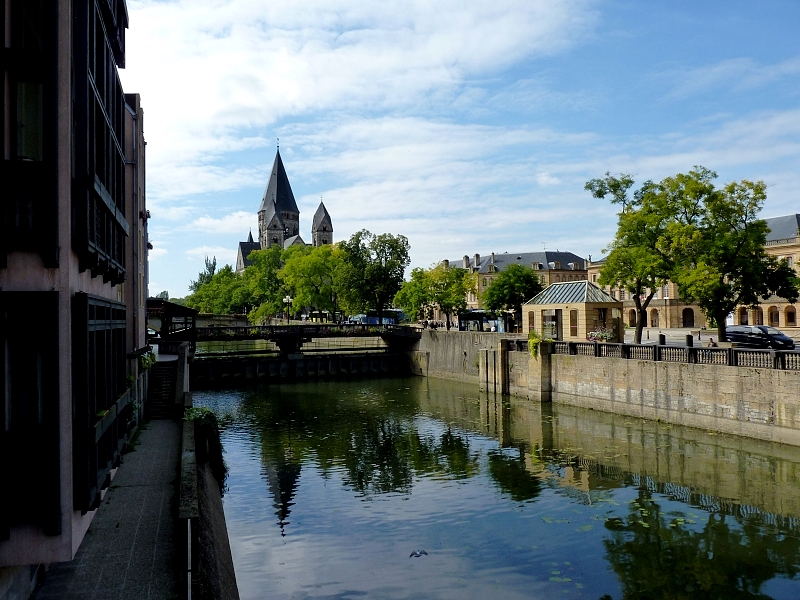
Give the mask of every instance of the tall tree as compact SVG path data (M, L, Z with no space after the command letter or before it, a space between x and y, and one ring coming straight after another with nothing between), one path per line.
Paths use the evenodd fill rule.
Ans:
M606 261L600 272L598 283L602 286L616 286L626 290L635 303L637 316L634 343L640 344L647 316L647 309L656 292L669 278L673 266L669 254L659 247L671 217L671 213L657 195L658 186L648 181L630 196L628 192L635 182L629 174L614 176L607 172L604 178L590 180L584 187L596 198L602 199L608 197L611 203L621 207L615 240L603 251L608 253Z
M217 264L215 255L211 261L206 255L205 260L205 269L199 273L197 280L192 280L190 283L189 288L191 292L195 292L203 285L210 282L216 271Z
M293 253L286 261L280 273L280 277L286 287L290 289L293 296L293 306L295 310L305 307L310 307L335 314L339 309L339 297L341 296L344 284L342 273L343 267L343 251L336 246L326 244L309 250L303 253Z
M410 264L408 239L402 235L383 234L375 235L366 230L361 230L340 244L344 253L343 258L345 263L342 274L345 294L341 301L352 311L376 310L380 322L382 322L383 313L402 286L405 268Z
M768 255L764 250L768 228L766 222L758 217L766 197L766 186L763 181L753 182L746 180L728 183L722 188L694 199L687 181L700 176L711 179L717 175L701 167L696 167L688 176L680 175L666 179L661 183L662 193L675 216L661 246L673 254L676 261L672 279L678 284L682 298L697 303L717 328L720 341L726 341L726 318L738 305L757 306L762 298L775 295L795 303L800 293L800 282L793 271L786 263Z
M436 305L445 314L447 330L451 325L451 316L455 313L466 308L466 294L475 289L475 277L466 270L461 268L446 266L442 263L429 269L415 268L412 272L410 280L404 283L395 297L394 302L409 314L418 317L422 316Z
M282 260L284 252L278 244L265 249L252 251L248 257L250 263L242 275L243 285L246 290L248 302L248 317L251 323L258 324L279 312L283 305L282 301L285 291L279 278L279 272L283 264Z
M446 266L442 263L428 271L428 276L430 283L431 302L439 307L446 317L446 327L448 331L451 326L451 314L466 309L466 294L475 289L476 278L464 268Z
M431 303L430 284L428 274L428 270L418 267L412 270L410 280L404 282L401 288L395 296L394 300L394 304L400 307L408 315L415 319L427 318Z
M536 295L544 288L537 274L530 268L517 264L511 264L499 273L484 291L481 297L481 304L487 309L493 311L505 310L514 311L517 323L521 323L522 304Z

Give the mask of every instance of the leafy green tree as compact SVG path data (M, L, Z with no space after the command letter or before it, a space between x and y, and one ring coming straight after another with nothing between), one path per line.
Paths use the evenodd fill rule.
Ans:
M411 279L405 282L395 297L394 302L408 314L418 317L423 315L436 305L446 316L447 330L451 325L451 315L466 308L466 294L475 288L475 277L466 270L461 268L446 266L442 263L427 270L419 268L412 270Z
M194 280L190 282L189 288L191 292L195 292L203 285L210 282L216 271L217 262L215 255L211 261L206 255L205 260L205 270L199 273L197 280Z
M375 235L366 230L357 231L350 239L340 243L343 253L344 266L342 270L343 296L339 301L351 312L374 310L378 313L379 321L382 321L384 309L388 307L403 284L405 268L410 264L408 239L402 235L383 234Z
M395 296L394 300L394 304L402 308L405 313L413 318L426 318L431 305L431 300L430 283L427 270L419 267L412 269L410 280L404 282L401 288Z
M745 180L728 183L724 187L696 197L690 185L697 179L710 182L717 174L701 167L697 167L688 174L665 179L660 185L660 194L675 217L660 246L676 258L672 278L679 286L681 295L685 300L696 302L717 327L720 341L727 341L725 326L726 317L739 305L757 306L762 298L775 295L795 303L800 293L800 281L786 263L766 254L764 248L769 227L758 217L766 197L766 185L763 181L753 182Z
M606 172L605 178L589 180L584 187L596 198L602 199L608 196L612 204L621 205L616 236L612 243L603 251L608 253L606 261L600 272L598 283L602 286L616 286L626 290L635 303L637 315L634 343L641 344L642 332L646 323L647 309L656 292L669 278L673 265L668 253L660 250L659 243L665 235L667 226L671 218L671 213L655 194L657 187L649 180L631 196L627 193L634 183L630 175L624 174L615 177Z
M339 309L339 299L343 292L344 284L343 270L344 260L344 252L336 246L327 244L302 252L294 252L286 260L280 274L281 279L293 296L293 306L296 311L304 307L311 307L335 314Z
M474 290L476 278L465 269L456 267L451 267L440 264L428 271L428 277L430 284L431 302L439 307L446 316L446 326L449 331L451 324L451 315L455 312L466 310L466 296L468 292Z
M515 313L517 323L521 322L522 304L533 297L541 291L543 287L537 274L530 268L516 264L511 264L505 269L499 272L480 297L482 306L491 311L509 310Z
M241 277L234 272L230 265L226 265L214 274L209 281L198 287L194 294L187 298L187 306L196 309L201 312L217 314L242 314L246 309L249 299Z
M266 249L252 251L248 257L250 263L242 275L243 285L246 290L249 311L248 316L251 323L258 324L279 312L282 308L282 302L285 292L279 277L284 252L278 244Z

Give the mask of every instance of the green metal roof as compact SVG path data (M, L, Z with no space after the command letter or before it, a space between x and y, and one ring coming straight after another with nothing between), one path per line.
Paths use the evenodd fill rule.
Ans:
M589 281L583 280L579 281L565 282L552 284L532 299L525 303L526 305L535 304L561 304L595 302L600 303L613 303L618 301L601 289Z

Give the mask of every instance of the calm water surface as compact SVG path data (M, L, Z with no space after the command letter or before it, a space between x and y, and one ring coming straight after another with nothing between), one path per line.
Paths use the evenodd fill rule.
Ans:
M581 409L478 394L476 388L433 379L411 378L354 382L326 382L264 387L257 390L195 392L195 404L212 408L221 419L229 474L224 505L241 598L548 598L800 598L800 450ZM415 550L425 550L427 555L408 557Z

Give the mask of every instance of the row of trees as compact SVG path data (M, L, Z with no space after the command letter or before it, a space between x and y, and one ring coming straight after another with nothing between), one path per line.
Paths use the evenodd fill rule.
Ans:
M657 183L647 181L630 194L634 181L630 175L607 176L586 182L585 188L596 198L607 198L620 208L617 234L605 252L609 253L599 276L599 285L625 288L635 302L637 313L635 343L640 343L648 306L658 289L668 281L677 283L682 300L698 304L712 324L717 327L720 341L726 341L725 318L739 305L756 306L760 299L774 294L792 302L797 301L800 282L789 265L767 254L764 249L768 228L759 215L767 194L764 181L753 182L745 180L729 183L720 188L714 186L717 173L697 165L693 170L668 177Z
M465 310L467 293L476 292L478 287L478 275L462 268L448 266L444 262L429 269L416 268L412 270L411 279L406 282L394 298L395 305L400 306L408 314L416 318L430 317L434 308L438 307L446 317L446 327L450 328L451 316ZM517 322L521 322L521 305L540 292L542 287L539 277L532 269L516 264L512 264L498 274L480 296L481 306L490 311L514 311L517 316Z
M339 244L314 247L295 246L285 250L278 246L252 252L249 257L251 263L240 276L228 264L217 271L215 259L206 259L205 269L190 286L192 292L185 304L200 311L218 314L247 314L251 322L257 323L279 313L284 306L283 300L286 295L292 297L292 309L295 313L305 307L335 313L342 311L351 314L375 310L380 316L402 286L404 272L410 261L408 240L402 235L381 234L377 236L363 229Z

